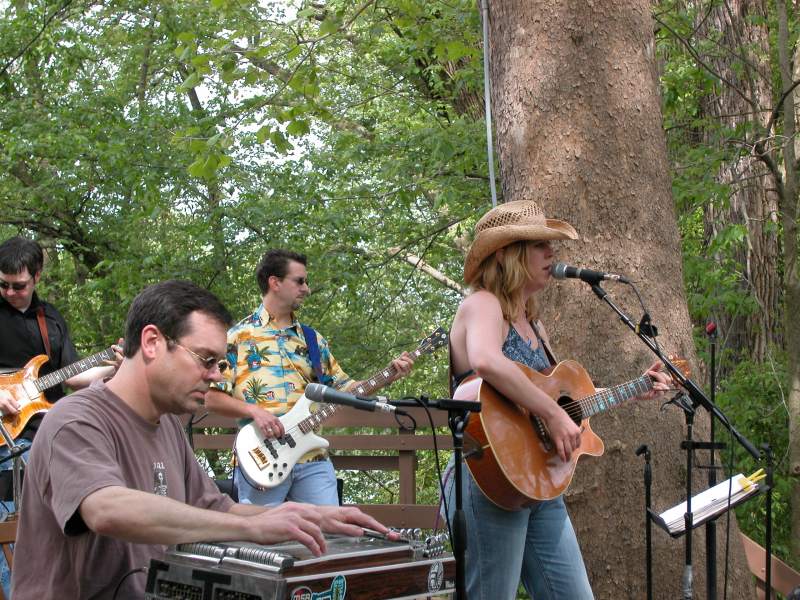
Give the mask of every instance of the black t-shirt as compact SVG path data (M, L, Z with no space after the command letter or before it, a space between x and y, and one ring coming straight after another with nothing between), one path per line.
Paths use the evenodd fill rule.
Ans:
M0 297L0 370L9 371L21 369L34 356L47 354L37 320L37 311L43 306L51 350L50 360L42 365L39 371L40 377L78 361L78 354L70 338L66 322L53 305L43 301L34 293L30 307L24 312L19 311ZM45 395L48 401L53 402L62 397L65 393L62 385L57 385L45 391Z

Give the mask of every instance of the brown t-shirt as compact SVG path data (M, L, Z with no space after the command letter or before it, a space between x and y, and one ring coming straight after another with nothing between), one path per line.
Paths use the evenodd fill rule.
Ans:
M148 566L150 558L163 556L165 546L131 543L96 534L87 528L78 511L81 502L91 493L108 486L120 486L166 496L197 507L223 511L229 510L234 502L219 492L213 482L198 464L177 418L171 415L164 415L157 426L145 421L100 381L89 387L63 399L50 410L43 421L33 446L26 474L12 576L12 594L15 600L40 600L55 597L77 599L111 598L121 578L135 568ZM139 572L127 577L118 594L119 598L143 598L146 574Z

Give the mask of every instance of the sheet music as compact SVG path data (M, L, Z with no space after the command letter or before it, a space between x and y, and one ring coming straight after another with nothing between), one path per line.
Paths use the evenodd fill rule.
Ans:
M710 519L727 510L728 506L732 507L759 491L759 484L751 482L740 473L696 495L692 499L691 509L693 516L693 524L697 524ZM685 527L684 517L687 505L685 501L663 512L659 515L670 533L682 532ZM730 491L730 503L728 499Z

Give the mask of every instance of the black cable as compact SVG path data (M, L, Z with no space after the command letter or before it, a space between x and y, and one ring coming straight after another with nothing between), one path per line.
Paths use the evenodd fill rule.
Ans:
M131 575L140 572L147 573L148 569L147 567L137 567L126 572L119 581L114 591L112 598L112 600L116 600L118 596L120 590L125 580Z
M432 437L434 449L434 456L441 497L445 512L445 520L449 538L452 543L453 537L450 524L449 514L450 515L444 487L444 483L439 458L439 450L436 435L436 428L429 407L423 402L421 398L413 397L407 397L406 399L412 399L424 409L428 418L432 433Z
M399 409L397 409L392 413L398 426L401 431L416 431L417 427L417 423L413 415ZM411 422L410 427L403 423L399 417L407 417Z

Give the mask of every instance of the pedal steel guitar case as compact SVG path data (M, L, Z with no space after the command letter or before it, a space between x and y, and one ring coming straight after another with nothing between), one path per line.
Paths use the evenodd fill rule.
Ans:
M315 558L302 544L290 543L267 546L239 542L182 544L170 549L162 560L152 559L149 571L145 596L146 600L341 600L347 599L374 600L425 598L452 598L455 590L455 564L452 555L444 552L444 536L430 537L423 541L417 540L398 542L372 537L359 538L332 536L327 538L327 554Z

